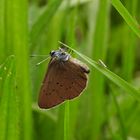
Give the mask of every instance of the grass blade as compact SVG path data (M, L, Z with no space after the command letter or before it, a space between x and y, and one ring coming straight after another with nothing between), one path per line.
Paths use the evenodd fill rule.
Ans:
M93 140L100 139L104 139L102 135L101 137L101 130L103 122L104 117L102 115L103 109L103 105L106 99L104 96L105 81L103 75L101 75L98 71L94 71L94 73L91 73L90 76L90 80L91 86L89 83L89 92L93 91L92 92L92 94L90 95L91 109L91 124L89 125L92 131L91 138ZM103 0L105 1L100 0L99 3L97 15L96 20L92 20L94 19L90 18L90 23L92 23L91 29L92 28L93 28L95 23L95 33L94 31L90 38L92 38L93 43L90 45L93 46L91 52L92 52L92 56L91 57L95 60L101 59L104 60L106 59L106 53L108 45L107 46L108 34L109 34L108 29L109 25L109 21L108 19L110 18L109 14L110 4L109 0ZM93 6L95 6L95 5L94 1L90 10L88 14L93 13L95 12L92 10L94 10ZM103 10L100 10L101 9ZM96 94L97 93L99 94Z
M102 66L97 62L84 55L80 53L74 49L62 43L60 43L71 49L72 50L82 58L86 61L92 66L103 74L109 79L121 88L127 92L137 100L140 101L140 94L139 90L138 90L129 83L114 73L109 70L109 69Z
M7 140L5 139L12 140L18 140L19 138L19 131L18 127L19 119L19 114L18 110L17 97L15 90L15 70L14 63L15 61L13 56L10 56L2 66L0 69L0 78L1 76L0 85L1 85L0 89L1 93L0 100L0 108L1 112L0 119L0 131L1 129L0 135L0 139L3 140Z
M127 137L126 130L124 122L125 122L121 111L120 108L119 104L116 97L116 92L114 91L118 91L113 89L115 89L111 84L110 87L112 90L111 94L112 92L112 97L116 108L118 119L120 124L120 128L121 134L123 140L127 140Z
M65 108L64 121L64 140L70 140L69 137L69 102L68 100L65 104Z
M140 38L140 32L139 25L135 19L134 19L123 5L119 0L112 0L112 4L115 8L120 14L129 26L136 35Z
M35 45L34 44L39 36L41 36L42 30L43 32L45 27L46 29L47 25L51 22L50 21L55 14L55 13L60 5L62 1L62 0L53 0L50 2L49 3L44 11L40 17L39 15L39 18L33 25L30 32L30 41L31 45Z
M5 52L4 54L5 50L4 51L5 46L5 0L1 0L0 3L0 42L1 52L4 52L2 53L1 53L0 57L0 61L1 63L4 57Z
M29 56L28 37L29 39L28 32L28 12L27 14L28 8L28 1L26 0L13 0L12 2L10 1L11 3L9 3L9 9L10 9L8 13L7 18L11 19L10 22L7 23L11 30L11 32L9 32L9 43L7 44L9 48L11 47L15 55L15 63L17 88L16 92L18 96L19 101L20 121L20 138L24 139L25 140L31 140L32 136L32 120L31 99L31 86L30 82L29 65ZM11 18L12 16L12 20ZM11 45L10 43L11 41Z

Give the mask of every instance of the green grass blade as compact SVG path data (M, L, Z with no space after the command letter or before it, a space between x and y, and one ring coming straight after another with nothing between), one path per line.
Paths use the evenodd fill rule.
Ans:
M1 131L0 132L0 139L3 140L7 140L5 139L12 140L18 140L19 138L19 132L20 132L18 128L19 118L18 107L17 100L17 96L15 90L16 87L15 82L15 71L14 62L15 62L13 58L15 57L11 56L10 56L2 66L0 69L0 75L1 79L0 84L1 85L0 89L1 93L0 98L0 111L1 109L0 122L1 122L0 127Z
M93 92L92 93L90 96L91 108L91 122L89 126L91 129L92 130L91 137L92 140L100 139L104 139L102 135L101 137L101 130L104 118L102 115L103 109L103 105L106 99L104 97L104 93L105 83L103 75L101 75L98 71L94 71L94 73L91 73L90 76L90 83L88 87L89 88L89 92ZM108 45L107 46L108 34L109 20L107 19L111 18L109 16L110 3L109 0L103 0L105 1L100 0L99 3L97 15L96 20L94 20L91 17L90 19L90 23L92 23L91 29L92 27L93 29L94 24L96 25L95 27L95 31L90 38L92 38L93 43L91 44L92 48L92 58L95 60L101 59L105 60L106 58L106 53ZM92 7L96 5L95 4L93 1L92 5L93 5L89 11L89 14L94 13L94 8ZM91 21L92 19L93 21ZM101 9L103 10L100 10ZM96 94L97 93L99 94Z
M120 1L121 0L112 0L112 4L115 8L120 14L129 26L135 34L139 37L140 37L140 33L139 24L137 22L130 14Z
M137 99L135 100L140 100L140 95L139 91L126 81L114 73L110 71L110 70L106 68L101 66L96 62L87 57L85 59L85 55L81 55L81 57L87 61L87 62L93 66L108 78L117 85L121 88L128 92L129 93L134 97Z
M117 112L118 119L120 124L120 128L119 126L120 129L119 130L121 131L121 135L123 140L127 140L127 136L126 131L125 123L121 110L118 102L116 96L117 93L115 92L118 91L113 89L116 89L112 86L110 86L112 90L111 92L113 99Z
M65 116L64 118L65 114L65 104L63 104L59 106L58 119L56 124L56 128L54 140L63 140L64 138L64 125L65 121L64 120Z
M134 33L129 29L127 25L124 25L124 29L122 33L124 37L122 41L123 42L123 46L124 50L122 51L123 55L122 56L122 60L123 74L122 74L125 79L125 80L130 81L132 80L135 66L135 60L136 56L134 55L136 55L135 50L136 50L136 46L137 42L136 41L136 37ZM126 1L126 5L127 4L129 9L130 9L129 11L131 12L133 16L136 16L136 12L137 6L136 7L137 1L138 0L134 0L132 1ZM129 61L129 65L128 63Z
M140 95L139 91L126 81L114 73L112 72L107 68L101 66L96 62L89 58L84 55L80 55L82 54L79 55L95 68L103 74L109 79L121 88L128 92L129 94L136 98L136 100L140 100Z
M74 49L64 44L64 45L72 50L82 58L86 61L92 66L103 74L109 79L121 88L127 92L137 100L140 101L140 94L139 90L138 90L126 81L114 73L109 70L109 69L102 66L97 62L84 55L80 53Z
M29 57L28 36L28 12L27 14L28 8L28 1L26 0L14 0L11 2L12 1L7 1L12 3L10 4L9 2L9 11L7 17L7 18L11 19L11 22L7 22L8 26L10 26L11 30L11 32L9 32L9 42L7 45L12 48L15 55L15 60L16 74L17 90L16 90L18 97L19 101L20 117L20 130L21 130L20 134L20 138L26 140L31 140L32 134L32 120L31 99L31 86L30 82L29 65ZM11 18L12 16L12 20ZM11 45L10 43L11 41Z
M69 125L70 127L69 122L69 102L68 100L65 104L65 109L64 122L64 140L70 140L69 137Z
M0 61L1 63L4 57L5 52L4 54L5 51L4 49L5 47L5 0L1 0L0 3L0 45L1 53L0 57Z
M124 26L123 32L122 34L124 35L123 42L123 49L122 54L123 52L122 61L122 72L123 70L122 74L124 79L125 77L125 80L130 81L132 80L134 71L135 63L135 59L136 55L135 57L136 53L135 55L136 45L136 37L133 32L129 31L131 30L127 28L129 27Z
M50 2L49 3L46 8L42 14L43 15L40 15L38 19L33 25L30 32L30 41L31 45L34 45L38 37L41 36L42 31L44 31L44 30L48 25L55 14L62 1L63 0L53 0Z
M62 19L62 23L63 23L65 27L65 23L67 25L66 30L66 34L65 41L72 45L72 46L76 46L77 45L77 41L75 37L75 28L77 23L78 13L78 8L80 5L81 4L79 0L79 3L75 4L73 8L71 9L70 5L70 1L67 1L67 6L65 6L65 17L63 21ZM73 102L69 102L69 106L67 102L66 104L67 110L68 111L64 113L66 114L70 113L69 114L68 118L67 123L65 123L67 126L66 125L67 131L66 130L67 135L67 139L71 140L72 138L73 140L76 130L75 130L77 119L78 121L78 115L77 115L79 112L79 108L78 110L80 100L78 99ZM66 120L65 118L64 116L64 120ZM70 14L69 15L69 16L66 15ZM68 105L69 107L69 108L67 107ZM65 21L67 22L64 22Z

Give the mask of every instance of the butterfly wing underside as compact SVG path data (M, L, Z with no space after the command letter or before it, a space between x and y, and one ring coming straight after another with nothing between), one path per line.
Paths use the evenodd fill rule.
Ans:
M80 94L86 86L87 80L87 73L89 72L88 68L84 66L77 62L77 59L72 59L65 62L61 62L58 60L54 60L52 59L49 64L48 69L43 82L41 88L39 96L39 100L38 103L41 108L50 108L55 106L65 101L65 100L69 100L74 98L80 95Z

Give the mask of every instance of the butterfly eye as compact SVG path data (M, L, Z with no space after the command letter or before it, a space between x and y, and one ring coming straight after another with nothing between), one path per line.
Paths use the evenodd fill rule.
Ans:
M67 53L63 52L62 51L61 55L65 55Z
M50 54L50 56L53 56L55 53L55 51L51 51Z

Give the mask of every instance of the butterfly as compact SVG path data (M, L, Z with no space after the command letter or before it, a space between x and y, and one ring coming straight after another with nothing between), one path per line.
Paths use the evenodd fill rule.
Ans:
M50 53L50 58L51 56L50 62L49 62L47 71L42 84L41 87L38 100L38 104L40 108L48 109L58 105L64 102L64 101L73 99L81 94L81 92L85 89L88 79L88 74L90 71L88 67L83 63L79 61L79 60L72 57L71 56L64 48L59 48L58 50L52 51Z

